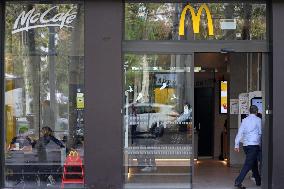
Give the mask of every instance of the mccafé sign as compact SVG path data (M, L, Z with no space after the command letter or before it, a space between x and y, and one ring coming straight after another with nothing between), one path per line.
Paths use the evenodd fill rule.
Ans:
M17 18L13 26L13 29L12 34L14 34L23 31L27 31L31 29L46 27L52 26L56 27L60 27L61 30L64 27L70 27L72 28L71 24L74 20L76 17L77 12L72 11L74 8L69 9L68 11L59 13L54 15L55 16L50 16L51 13L52 15L52 10L56 9L60 9L59 8L58 6L54 6L42 13L36 13L35 8L34 8L27 12L23 11Z
M193 28L193 32L196 34L200 32L200 21L202 12L204 9L207 16L208 26L208 31L210 36L214 35L214 31L212 17L209 9L207 5L206 4L202 4L198 10L197 14L195 13L195 9L189 4L185 6L182 12L180 17L179 28L179 35L181 36L185 35L184 34L185 25L184 27L185 17L188 11L191 13Z

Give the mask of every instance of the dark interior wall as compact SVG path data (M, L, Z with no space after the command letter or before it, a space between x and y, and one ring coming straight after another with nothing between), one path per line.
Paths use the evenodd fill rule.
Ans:
M227 71L228 62L226 62L226 55L219 53L195 53L194 59L194 63L195 67L199 66L205 69L211 69L211 71L194 73L195 87L214 87L214 129L213 133L214 137L213 157L214 159L218 159L221 152L221 133L222 133L225 120L227 118L227 114L220 114L220 81L224 79L225 80L229 80L228 76ZM212 72L215 68L219 72Z
M219 82L223 79L228 80L228 74L225 72L209 73L211 72L197 72L199 73L194 73L195 87L195 88L210 87L214 88L214 112L214 130L212 134L214 139L213 144L214 144L213 149L213 157L214 159L218 159L221 152L221 133L222 133L225 120L227 118L227 114L220 114L220 84Z
M122 173L122 167L123 163L122 156L122 118L121 114L122 100L122 77L121 60L122 22L123 6L122 2L113 0L95 1L85 1L85 72L86 102L85 123L86 127L85 134L85 160L86 180L87 188L106 189L121 189L123 180Z
M284 37L283 32L284 34L284 27L283 23L284 13L284 1L272 1L273 27L273 88L273 163L272 168L273 166L272 179L272 189L284 189L284 152L283 148L284 138L284 129L283 125L284 121L284 109L283 111L284 103L283 97L284 95L284 90L283 86L284 76L284 55L283 51Z
M240 93L246 93L247 91L247 54L245 53L233 53L231 54L230 55L230 78L229 87L230 99L238 99ZM229 146L230 144L229 153L229 164L232 166L237 166L241 165L244 161L245 156L242 149L240 153L236 153L234 150L234 142L236 135L238 131L238 115L236 114L231 114L229 120Z

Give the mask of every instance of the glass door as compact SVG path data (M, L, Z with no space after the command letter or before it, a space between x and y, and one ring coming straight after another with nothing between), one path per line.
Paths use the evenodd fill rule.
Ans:
M193 54L124 54L124 90L125 94L124 103L124 125L124 161L125 189L146 188L192 188L193 150L193 108L194 87L193 82Z

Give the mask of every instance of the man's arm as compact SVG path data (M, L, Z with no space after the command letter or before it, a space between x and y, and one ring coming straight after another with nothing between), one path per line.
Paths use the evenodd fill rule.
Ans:
M243 135L244 125L244 120L241 124L240 128L239 129L237 135L235 139L235 151L239 152L239 145L241 138L242 140Z
M52 141L56 143L56 144L62 148L66 148L65 147L62 142L53 136L51 138Z
M258 124L259 131L259 135L262 135L262 123L261 119L259 119Z

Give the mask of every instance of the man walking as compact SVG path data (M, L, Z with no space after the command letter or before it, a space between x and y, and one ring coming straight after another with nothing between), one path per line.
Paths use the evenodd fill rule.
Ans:
M261 185L261 178L258 169L258 161L257 157L260 152L261 134L261 119L257 116L258 110L257 106L252 105L250 108L250 115L242 121L241 125L238 131L238 133L235 139L235 151L239 153L239 144L242 139L243 144L243 148L246 155L246 159L242 169L239 175L236 179L235 182L235 186L239 189L243 189L247 188L243 186L242 183L245 177L250 170L252 170L256 183L257 187Z

